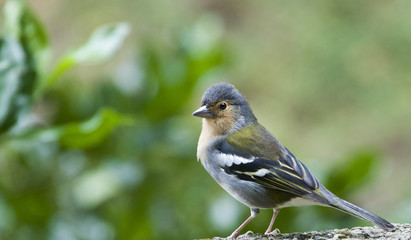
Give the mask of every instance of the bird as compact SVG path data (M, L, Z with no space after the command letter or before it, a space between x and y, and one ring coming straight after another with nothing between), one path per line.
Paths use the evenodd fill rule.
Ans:
M202 128L197 147L197 158L206 170L218 184L234 198L250 208L252 214L227 238L232 239L237 238L242 229L253 219L257 216L261 209L273 209L273 214L265 234L276 233L272 229L275 220L281 208L287 207L309 205L317 205L330 207L370 222L387 231L391 231L395 228L393 224L382 218L338 197L324 187L303 163L299 160L285 147L263 126L259 123L245 97L231 84L224 82L212 85L204 93L201 100L201 107L191 114L202 119Z

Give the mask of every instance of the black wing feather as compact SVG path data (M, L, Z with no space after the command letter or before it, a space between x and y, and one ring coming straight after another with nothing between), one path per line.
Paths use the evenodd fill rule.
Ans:
M288 164L289 166L293 166L293 168L298 175L303 178L307 185L311 187L313 189L318 189L320 185L319 181L317 179L302 162L297 159L287 148L285 148L287 152L284 156L284 158Z
M249 163L233 164L230 166L226 166L223 168L226 173L237 176L240 179L248 181L252 181L260 184L267 188L281 191L293 194L298 196L302 196L308 194L314 189L309 186L296 172L289 168L283 166L277 161L275 161L259 158L253 160L253 162ZM263 170L265 171L258 173L259 170Z
M318 181L311 173L305 165L301 162L287 149L285 154L276 160L255 157L237 150L227 143L223 141L216 145L218 150L225 154L231 154L235 156L240 156L244 158L253 159L253 161L248 163L234 164L230 166L222 166L223 170L228 174L234 175L242 180L253 181L268 188L285 192L300 196L308 194L319 187L320 185Z

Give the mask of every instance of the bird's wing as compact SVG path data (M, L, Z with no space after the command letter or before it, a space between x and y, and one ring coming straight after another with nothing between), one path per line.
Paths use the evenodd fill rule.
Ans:
M231 141L233 139L228 139L220 144L218 148L222 154L225 154L228 161L222 168L228 174L234 175L240 179L255 182L267 188L276 190L292 194L299 196L303 196L311 193L320 187L320 183L313 175L304 164L297 159L289 150L284 147L266 130L258 126L258 135L264 137L255 138L255 134L251 134L243 135L244 139L241 135L236 136L235 142ZM247 142L247 144L238 145L239 142ZM255 129L250 132L256 132Z
M301 196L312 193L313 190L317 189L320 185L318 181L301 162L296 159L291 155L286 155L285 158L281 158L277 160L272 160L261 158L256 158L248 160L233 161L231 165L226 165L222 168L227 174L234 175L240 179L255 182L267 188ZM240 156L231 156L232 159Z

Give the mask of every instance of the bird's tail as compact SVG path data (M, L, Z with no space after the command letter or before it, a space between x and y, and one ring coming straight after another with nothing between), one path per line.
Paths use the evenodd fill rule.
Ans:
M395 228L393 224L382 218L359 207L346 201L342 199L337 198L335 202L329 205L339 210L362 219L373 223L374 224L387 231L391 231Z
M313 200L323 203L319 205L331 206L336 209L364 220L370 222L387 231L394 230L395 226L386 220L357 206L344 200L339 198L332 193L323 186L320 186L316 192L320 194L317 195L317 199Z

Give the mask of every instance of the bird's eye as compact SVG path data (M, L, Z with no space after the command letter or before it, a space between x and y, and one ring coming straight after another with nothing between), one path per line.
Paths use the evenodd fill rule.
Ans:
M227 108L227 104L224 102L222 102L219 106L219 107L221 110L225 110Z

